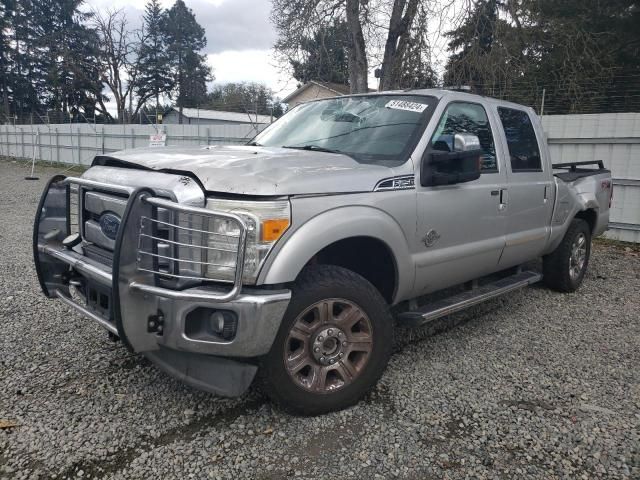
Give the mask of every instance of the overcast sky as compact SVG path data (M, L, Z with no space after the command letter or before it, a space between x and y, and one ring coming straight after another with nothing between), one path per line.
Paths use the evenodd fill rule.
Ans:
M184 0L188 7L192 9L198 22L205 30L207 38L206 52L210 64L213 68L217 83L240 82L263 82L281 98L295 90L297 82L283 71L274 58L272 47L276 39L276 33L269 19L271 8L271 0ZM447 39L439 32L450 30L452 18L457 18L458 13L466 2L462 0L433 0L431 4L435 12L439 11L442 13L432 15L429 22L430 42L434 56L432 65L438 72L442 71ZM111 9L123 9L131 25L136 27L140 25L146 0L84 0L87 8L102 10ZM373 75L374 66L370 65L371 69L369 83L372 88L377 82ZM169 8L176 0L159 0L163 7Z
M188 7L192 9L198 22L205 30L207 38L207 45L205 52L214 71L217 83L251 81L264 83L273 90L281 98L296 88L296 81L281 73L275 61L271 48L275 41L276 34L269 20L271 0L184 0ZM117 8L125 11L129 20L133 25L139 23L147 0L85 0L87 6L101 10ZM169 8L175 0L160 0L164 7Z

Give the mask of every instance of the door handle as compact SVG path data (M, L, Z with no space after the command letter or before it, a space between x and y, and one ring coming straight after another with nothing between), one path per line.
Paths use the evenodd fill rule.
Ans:
M499 210L502 211L506 209L507 208L508 200L508 192L506 188L502 188L499 192L500 198Z
M499 190L492 190L491 192L491 196L498 196L499 194Z
M544 203L546 203L548 199L548 192L549 186L547 185L545 185L544 190Z

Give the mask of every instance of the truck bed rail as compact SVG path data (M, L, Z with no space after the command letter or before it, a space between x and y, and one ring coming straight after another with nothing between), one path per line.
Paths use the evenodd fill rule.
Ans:
M567 169L570 171L577 171L577 167L591 165L598 165L599 169L601 170L605 169L603 160L594 160L590 161L572 162L552 164L553 169Z

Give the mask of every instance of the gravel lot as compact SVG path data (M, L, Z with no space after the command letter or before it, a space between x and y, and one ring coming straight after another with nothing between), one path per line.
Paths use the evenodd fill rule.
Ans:
M223 399L188 388L161 373L140 356L133 356L120 344L110 342L103 330L40 293L31 258L31 223L43 184L56 170L39 167L40 182L25 182L26 164L0 161L0 240L2 246L0 288L0 478L204 478L370 478L640 478L640 250L600 244L595 247L588 275L579 293L564 296L535 286L417 332L399 332L396 351L379 386L366 400L346 411L316 418L293 417L272 406L259 392L253 391L241 399Z

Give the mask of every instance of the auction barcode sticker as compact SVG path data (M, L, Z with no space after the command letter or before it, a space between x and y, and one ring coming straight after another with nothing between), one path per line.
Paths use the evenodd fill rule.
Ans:
M429 105L420 103L401 100L390 100L385 106L387 108L403 110L419 113L424 112Z

